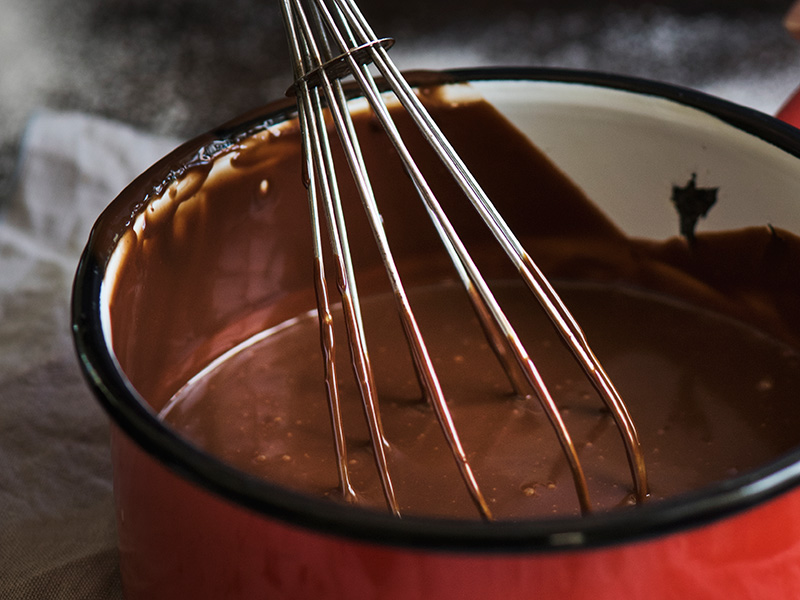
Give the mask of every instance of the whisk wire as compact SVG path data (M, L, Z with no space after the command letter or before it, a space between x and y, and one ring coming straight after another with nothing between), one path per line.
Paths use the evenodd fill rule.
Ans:
M557 407L539 372L525 350L480 272L456 232L403 141L372 77L362 65L356 64L355 57L347 57L353 68L353 74L364 91L371 107L387 133L417 189L436 228L479 315L485 330L492 331L500 330L503 334L489 338L496 346L502 338L507 340L512 354L521 368L528 382L542 402L546 413L556 432L570 465L582 510L587 513L591 508L587 483L575 446ZM448 439L452 436L453 453L460 459L463 452L454 429L450 432L452 421L437 382L435 391L426 385L426 390L439 414L445 415L439 421L446 420L445 428ZM432 366L424 361L421 366L423 380L435 377ZM411 340L412 349L424 344L415 331ZM415 96L411 91L415 108L426 114ZM340 44L345 51L348 44L342 36L336 36ZM381 54L382 48L373 48L372 53ZM468 469L468 463L462 459L458 463ZM386 74L400 75L393 68ZM323 9L321 13L330 19L330 13ZM407 314L411 309L404 307L401 314ZM378 70L384 71L376 57ZM402 85L402 91L410 91L406 85ZM452 168L459 169L458 163L453 163ZM496 349L498 355L505 356L501 350ZM507 370L513 373L509 365L505 365ZM328 25L334 27L333 23L329 20ZM491 317L492 323L485 319Z
M433 148L450 171L522 274L532 291L543 304L557 329L578 359L585 372L615 416L625 441L630 463L640 497L646 496L646 482L643 463L636 458L639 441L633 422L625 405L610 379L591 350L580 327L542 274L527 254L519 241L497 211L469 170L426 110L389 57L385 48L375 47L371 49L373 62L416 122L423 135L430 140ZM345 14L360 38L350 37L352 43L368 44L376 41L377 37L353 0L333 0L340 11ZM340 36L339 41L342 52L348 52L347 43Z
M431 402L435 413L465 483L483 518L491 519L491 512L472 471L463 448L426 346L398 272L385 232L381 224L381 218L359 147L358 140L352 133L352 123L345 103L331 103L330 108L352 172L355 178L365 208L370 216L370 223L384 262L397 303L403 327L411 352L419 379L426 396ZM379 96L378 90L365 65L357 64L355 57L347 57L357 78L362 79L374 98ZM322 10L323 15L330 19L330 12ZM383 107L382 102L376 102L377 106ZM345 131L344 124L349 125Z
M299 0L283 0L284 13L295 62L295 88L304 136L312 140L306 144L309 178L309 203L316 205L319 201L315 188L319 187L334 255L339 266L339 281L353 360L387 502L394 513L399 514L384 451L385 443L372 376L344 220L322 106L328 108L383 259L421 385L432 406L472 499L485 519L493 518L468 462L440 384L406 294L389 246L340 79L352 74L403 163L472 302L480 322L517 393L533 389L555 431L570 466L582 512L591 511L589 491L577 451L558 408L535 365L425 179L402 138L369 67L377 69L518 270L610 410L623 438L638 500L647 495L646 475L635 427L625 404L586 342L585 335L553 289L388 56L389 41L378 39L352 0L309 0L308 14ZM340 459L340 486L347 488L346 463ZM328 319L327 297L321 294L321 322ZM327 381L329 392L336 386L335 371L330 367ZM323 260L319 231L315 235L315 254ZM339 414L336 402L330 399L332 420ZM345 447L340 432L334 432L337 446ZM316 284L324 286L324 270L320 270Z
M349 253L346 229L326 127L318 88L310 88L307 81L299 80L298 103L301 125L308 140L305 150L306 154L309 197L312 213L318 212L319 197L315 191L320 190L329 233L329 238L337 265L337 285L341 297L353 367L370 433L373 451L386 501L393 514L400 515L389 471L385 452L386 444L377 404L373 375L368 355L353 268ZM310 57L321 58L310 32L310 26L299 4L295 3L292 19L287 19L287 28L295 58L296 74L303 75L309 66L305 61ZM338 402L338 382L335 377L335 370L327 370L327 388L336 444L340 484L346 499L352 499L347 466L346 446L341 427L341 414ZM329 306L319 311L321 324L326 331L323 341L329 360L332 353L332 328ZM317 289L325 287L323 252L320 233L315 233L315 252L317 264ZM284 3L284 11L291 11L290 0Z
M641 455L639 438L627 408L615 387L590 348L582 330L545 277L527 254L524 248L430 115L424 108L415 94L389 57L385 49L375 48L373 52L374 63L383 76L390 82L390 86L445 165L459 184L494 235L522 275L528 286L543 306L554 325L571 350L614 417L624 442L638 498L643 501L647 494L646 473ZM362 43L376 37L366 20L352 0L334 0L358 26ZM508 375L513 379L512 371L507 368Z
M335 453L341 491L346 502L355 502L356 494L350 482L347 466L347 456L346 441L343 430L343 420L341 414L341 404L339 399L333 324L333 318L328 297L324 263L322 259L322 247L316 186L309 186L309 200L315 261L315 284L324 362L324 370L329 412L333 429ZM309 156L311 151L311 136L303 138L305 148L304 152ZM300 110L301 119L306 119L305 111Z
M424 108L384 49L375 48L373 54L376 67L389 82L391 87L420 130L431 141L431 146L451 173L517 268L528 286L542 305L559 333L567 344L614 417L623 439L638 498L643 501L647 494L646 473L641 455L638 434L626 406L612 382L591 349L582 330L549 282L525 251L522 245L430 115ZM333 0L339 5L346 6L350 17L360 25L362 35L365 40L376 36L352 0ZM509 375L513 380L512 372L507 368Z

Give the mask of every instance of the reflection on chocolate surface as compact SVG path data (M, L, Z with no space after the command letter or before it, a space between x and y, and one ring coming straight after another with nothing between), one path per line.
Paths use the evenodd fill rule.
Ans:
M644 442L652 498L664 498L753 468L795 445L800 413L792 399L800 381L798 353L735 321L654 296L615 287L570 284L560 292L579 319L627 403ZM315 359L319 344L316 316L310 315L244 349L177 394L164 418L191 440L243 470L309 493L337 497L337 476L319 362ZM578 503L569 468L537 399L516 397L485 341L460 288L447 286L412 290L411 299L444 386L454 418L472 466L497 518L578 514ZM384 424L391 446L388 459L402 513L477 517L430 408L420 393L390 296L368 298L364 310ZM574 360L563 349L541 311L531 309L531 298L518 282L500 282L496 290L561 407L587 473L595 507L611 507L631 502L632 487L625 456L612 420ZM343 386L350 475L361 500L379 507L383 502L355 384ZM337 340L344 354L346 338Z

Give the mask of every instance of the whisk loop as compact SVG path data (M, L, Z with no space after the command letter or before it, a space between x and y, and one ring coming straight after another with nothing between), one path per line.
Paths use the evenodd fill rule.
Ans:
M376 36L352 0L281 0L295 72L294 88L303 138L316 270L315 281L325 360L325 377L342 494L350 502L356 498L349 477L340 409L331 312L323 253L322 230L324 220L335 269L336 283L341 299L352 361L387 506L396 516L401 516L387 461L388 443L384 435L367 346L337 178L325 116L327 111L340 141L387 273L421 387L433 408L463 480L482 518L492 520L492 513L469 464L441 386L393 258L347 104L341 79L352 75L400 157L469 296L484 331L516 392L524 395L534 391L554 429L570 467L583 514L592 510L586 478L573 442L555 402L536 367L426 181L398 131L372 72L376 69L465 194L555 326L613 415L623 440L639 502L647 496L646 471L635 426L622 399L588 345L583 332L414 93L387 54L392 40Z

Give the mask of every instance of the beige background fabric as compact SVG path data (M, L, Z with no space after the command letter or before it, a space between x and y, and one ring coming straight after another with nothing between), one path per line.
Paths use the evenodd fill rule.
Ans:
M107 418L83 381L73 349L69 323L70 290L78 259L92 224L101 211L133 177L176 145L173 140L146 136L122 125L78 114L42 113L33 118L26 132L17 185L11 201L0 216L0 597L4 600L30 599L65 600L121 599L116 549Z

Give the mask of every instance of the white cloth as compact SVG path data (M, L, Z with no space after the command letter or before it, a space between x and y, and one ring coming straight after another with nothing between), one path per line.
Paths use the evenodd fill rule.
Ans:
M44 112L35 116L27 128L15 191L0 217L0 598L5 600L32 599L65 600L121 599L116 545L107 419L81 377L72 344L69 321L70 291L79 256L95 218L129 181L176 145L176 141L144 135L120 124L79 114Z

